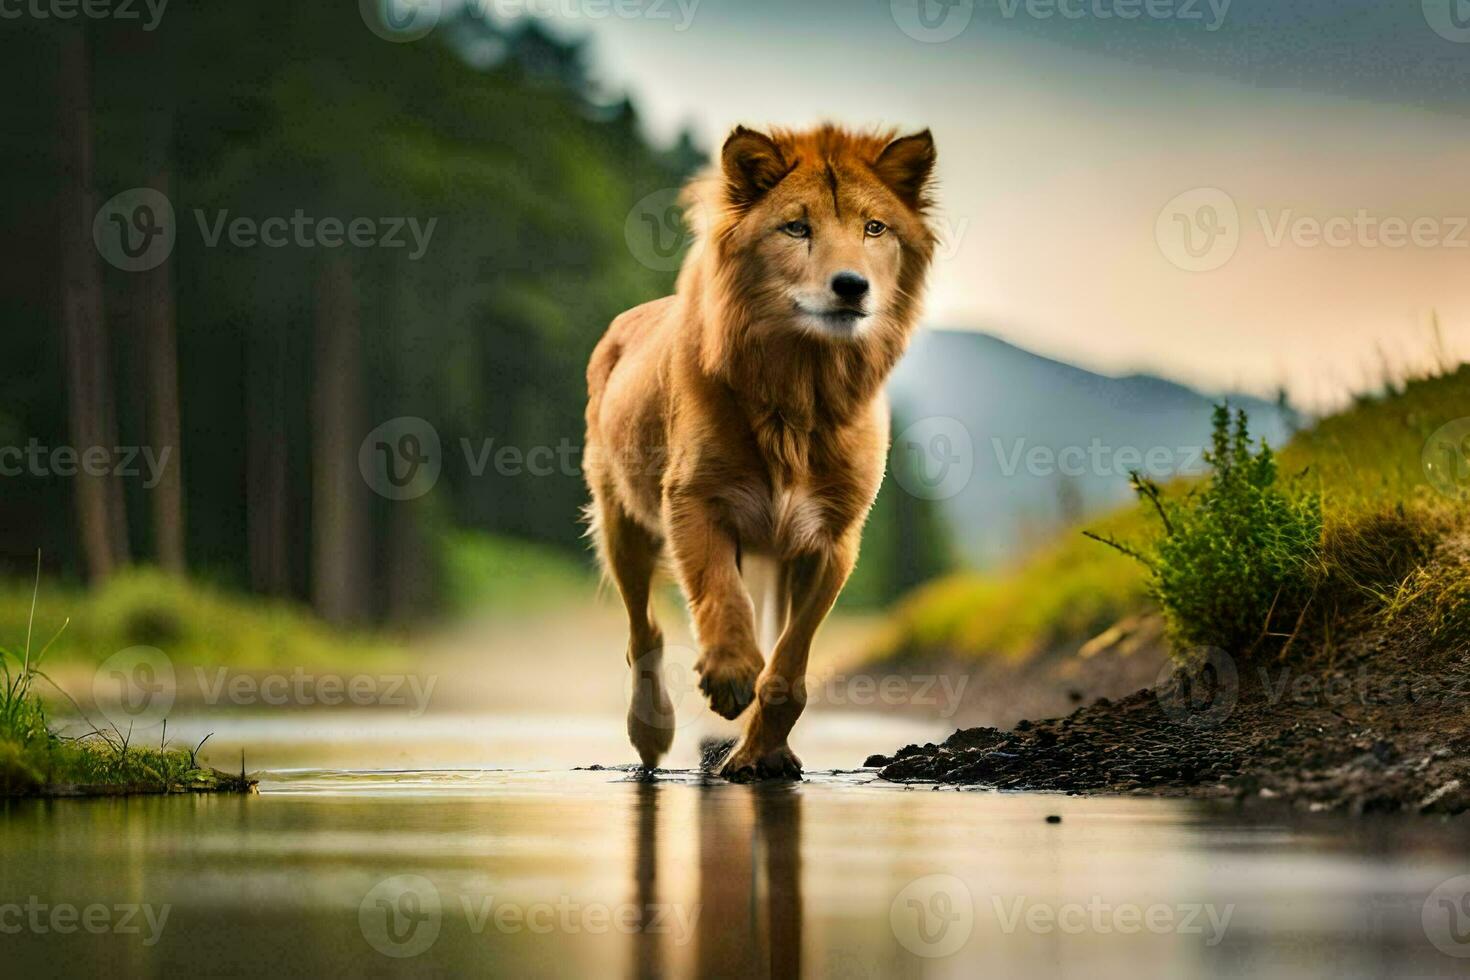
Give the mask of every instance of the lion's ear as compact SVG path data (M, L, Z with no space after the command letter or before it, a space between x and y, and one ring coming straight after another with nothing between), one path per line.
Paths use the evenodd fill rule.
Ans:
M931 132L926 129L921 132L894 140L882 151L872 169L882 181L909 206L918 210L928 205L928 192L937 156Z
M722 151L722 165L730 201L738 206L748 206L756 202L779 183L791 169L780 149L769 136L739 125L727 139Z

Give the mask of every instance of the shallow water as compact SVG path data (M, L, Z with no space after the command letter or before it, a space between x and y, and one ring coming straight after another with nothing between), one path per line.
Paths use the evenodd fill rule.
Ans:
M1005 976L1460 976L1470 964L1437 948L1470 953L1470 907L1445 907L1429 897L1438 884L1470 871L1465 824L1417 820L1359 821L1281 814L1243 816L1239 810L1179 801L1080 798L890 786L866 772L813 771L802 785L732 786L679 770L641 781L625 770L460 767L440 770L280 769L262 772L258 797L186 797L10 802L0 823L0 943L7 975L418 975ZM269 760L276 721L245 720L211 725ZM843 723L833 720L808 732L808 756L846 755ZM575 726L523 718L518 730L528 743L558 727L578 752ZM317 720L316 735L334 744L373 724ZM480 747L461 721L454 744L462 754ZM430 757L449 751L429 737L408 755ZM312 751L309 739L291 743L289 755Z
M192 745L211 734L200 755L222 769L244 764L261 778L260 795L11 802L0 807L0 976L167 975L854 976L1461 976L1470 964L1434 946L1470 954L1470 903L1443 905L1439 884L1470 872L1470 824L1420 820L1356 821L1148 799L1094 799L889 786L854 768L869 754L948 735L954 724L861 704L856 685L825 684L792 736L809 773L801 785L731 786L693 773L701 740L739 730L710 713L695 689L688 644L670 659L683 670L671 771L644 782L613 766L633 760L623 732L626 672L620 656L588 656L621 635L620 613L611 612L496 624L459 644L463 651L415 661L432 700L378 709L206 705L182 696L168 716L168 739ZM857 646L841 628L824 633L835 650ZM137 730L137 744L154 744L162 731Z

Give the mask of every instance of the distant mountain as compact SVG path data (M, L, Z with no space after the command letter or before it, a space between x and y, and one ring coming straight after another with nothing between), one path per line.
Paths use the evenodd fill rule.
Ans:
M981 332L929 329L918 335L888 386L895 408L894 478L915 495L935 500L956 539L957 551L967 562L984 567L1012 559L1080 518L1129 500L1128 471L1136 468L1157 479L1206 471L1201 455L1209 440L1211 406L1223 398L1249 412L1253 432L1278 447L1289 435L1288 425L1276 405L1253 397L1208 394L1150 375L1107 376L1035 354Z

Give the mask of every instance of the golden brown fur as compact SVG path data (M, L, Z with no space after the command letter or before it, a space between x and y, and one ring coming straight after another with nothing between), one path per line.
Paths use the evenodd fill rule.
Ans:
M670 560L687 598L700 648L700 683L716 712L733 719L753 703L743 738L721 768L731 779L800 775L800 764L785 742L805 702L804 681L809 645L856 562L860 530L881 482L888 441L888 412L882 385L908 343L935 240L925 215L935 152L928 131L901 139L826 126L805 132L736 130L725 144L718 169L690 183L684 202L698 234L673 295L633 309L614 320L590 360L585 471L592 495L591 520L603 562L629 609L629 661L636 675L628 732L645 765L653 766L671 743L674 718L660 678L662 636L649 608L650 579L661 556ZM755 628L760 596L753 601L740 574L759 559L772 565L777 640L765 663Z

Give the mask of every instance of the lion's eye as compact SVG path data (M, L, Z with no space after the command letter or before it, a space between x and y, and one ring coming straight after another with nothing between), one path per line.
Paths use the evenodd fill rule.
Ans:
M808 238L811 234L811 230L810 226L806 221L796 220L787 223L781 227L782 231L795 238Z
M865 232L868 237L876 237L880 236L886 232L887 226L879 220L869 220L865 227Z

